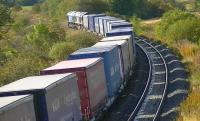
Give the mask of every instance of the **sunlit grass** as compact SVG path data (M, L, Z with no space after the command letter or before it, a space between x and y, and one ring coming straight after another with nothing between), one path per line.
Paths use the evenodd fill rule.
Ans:
M22 6L22 9L25 10L32 10L32 6Z

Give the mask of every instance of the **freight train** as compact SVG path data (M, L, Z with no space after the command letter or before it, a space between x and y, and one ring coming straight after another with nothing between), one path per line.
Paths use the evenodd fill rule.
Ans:
M134 37L135 35L133 29L132 24L119 18L108 16L104 14L91 14L84 12L70 11L72 12L67 13L67 21L70 28L82 29L96 33L104 38L94 45L90 47L80 49L70 54L66 60L60 62L53 66L40 71L40 76L33 76L24 78L16 81L4 86L0 87L0 121L73 121L92 120L96 120L99 115L109 109L120 93L126 86L126 84L133 72L135 62L136 54Z

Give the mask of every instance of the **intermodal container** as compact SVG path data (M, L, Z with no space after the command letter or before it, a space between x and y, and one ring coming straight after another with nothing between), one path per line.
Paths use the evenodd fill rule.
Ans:
M87 15L87 12L76 12L75 16L76 18L76 22L75 23L79 25L83 25L83 17L86 13Z
M95 26L95 32L100 34L100 29L99 22L99 18L104 17L105 16L100 16L102 17L96 17L94 18Z
M36 111L36 115L37 121L71 121L73 120L78 121L82 119L80 108L80 101L78 88L77 83L77 79L76 75L71 73L70 73L65 74L50 75L42 76L37 76L27 77L14 82L4 86L0 88L0 97L10 96L21 95L30 94L34 95L34 106Z
M68 23L75 23L76 22L75 13L77 12L74 11L70 11L72 12L68 12L67 15L68 19Z
M94 46L98 47L99 46L117 46L119 50L120 57L121 67L122 75L124 83L125 85L127 81L127 79L128 79L131 68L130 58L129 55L130 55L128 46L128 42L126 40L123 40L119 41L115 41L99 42L94 45Z
M124 40L128 42L129 56L130 57L131 69L133 69L135 56L134 53L132 37L131 35L124 35L120 36L116 36L110 37L106 37L99 41L103 42L116 41L120 41Z
M107 31L109 27L108 28L107 23L108 21L112 21L121 20L118 18L112 18L108 19L103 19L103 24L104 32L104 36L106 36L106 33L109 31Z
M132 24L128 22L114 22L116 23L111 23L109 27L110 31L111 30L123 27L132 27Z
M63 61L53 66L43 70L41 72L42 75L51 74L59 74L63 73L74 72L77 74L78 78L78 83L79 91L81 102L81 107L82 113L85 119L91 119L100 112L106 104L107 100L107 89L105 76L103 60L102 58L88 58L90 59L85 59L73 60Z
M114 23L125 22L127 21L123 20L115 20L113 21L107 21L107 32L110 31L110 24Z
M0 121L36 121L35 109L34 108L33 96L31 95L23 95L21 96L16 96L0 97Z
M120 36L125 35L130 35L132 38L131 37L133 49L133 58L135 62L136 51L135 48L135 43L134 39L135 33L134 35L133 28L131 27L122 27L120 28L114 29L109 32L106 33L106 37Z
M117 47L109 46L107 47L92 47L80 49L77 51L71 54L68 59L70 60L81 59L87 58L102 57L104 62L105 73L106 77L108 93L109 101L111 104L117 96L122 82L120 72L120 62L119 58L120 58Z
M83 26L85 29L89 29L89 28L88 15L83 15Z
M100 17L98 18L99 22L99 33L102 35L104 35L105 31L104 30L104 20L109 19L114 19L116 17L107 16L103 16L105 17Z
M94 18L97 17L105 16L105 14L92 14L88 15L89 28L88 26L90 32L95 32L95 22Z

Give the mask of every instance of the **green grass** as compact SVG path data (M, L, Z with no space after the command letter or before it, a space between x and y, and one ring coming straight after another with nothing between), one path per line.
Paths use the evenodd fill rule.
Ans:
M22 9L25 10L32 10L32 6L22 6Z

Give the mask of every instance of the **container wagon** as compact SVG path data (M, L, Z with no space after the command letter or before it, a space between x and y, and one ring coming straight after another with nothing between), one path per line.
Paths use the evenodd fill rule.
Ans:
M115 29L125 27L132 27L132 24L128 22L112 22L114 23L110 23L108 27L110 32L111 30Z
M95 32L95 17L98 17L105 16L105 14L91 14L89 15L88 16L88 28L90 32Z
M115 20L113 21L107 21L107 32L111 31L110 30L110 24L114 23L127 22L124 20Z
M120 28L114 29L109 32L106 33L106 37L107 37L122 36L127 35L131 36L132 45L133 49L133 60L134 62L132 63L135 63L136 53L135 43L134 36L135 36L133 30L133 28L131 27L124 27Z
M108 97L109 99L108 106L110 106L116 98L120 89L120 87L122 83L122 78L120 72L120 62L119 58L120 58L117 47L109 46L107 47L92 47L80 49L69 55L68 59L71 60L82 59L89 58L102 57L103 59L105 71L106 81L107 81Z
M74 72L77 74L78 78L78 83L79 91L81 102L81 106L82 114L85 120L91 119L93 118L94 119L97 114L101 112L106 105L107 99L107 89L105 75L104 70L104 66L102 58L91 58L87 59L73 60L63 61L53 66L48 68L41 71L41 75L52 74L59 74L63 73Z
M130 60L131 62L130 58L130 54L128 46L128 42L124 40L120 40L122 41L111 41L103 42L99 42L94 45L95 47L102 46L115 46L117 45L119 50L120 58L122 73L123 74L121 74L123 78L122 78L124 86L125 86L129 78L130 74L131 65Z
M77 84L77 79L76 75L71 73L66 73L68 74L47 75L43 76L37 76L27 77L14 82L4 86L0 88L0 97L11 96L28 94L32 94L34 97L34 105L36 112L36 117L37 121L80 121L82 118L80 108L80 102Z
M20 96L16 96L0 97L0 121L36 121L35 109L34 108L33 96L31 95L22 95Z
M133 45L132 36L130 35L124 35L120 36L116 36L110 37L106 37L99 41L103 42L116 41L120 41L124 40L128 42L128 47L130 55L128 56L130 56L130 60L131 68L130 70L132 74L132 70L134 67L134 59L135 55L134 57Z

